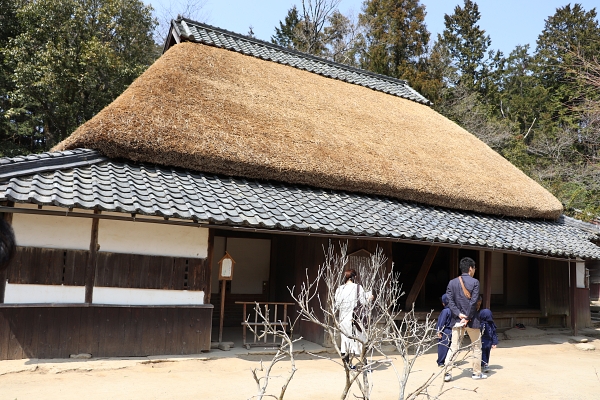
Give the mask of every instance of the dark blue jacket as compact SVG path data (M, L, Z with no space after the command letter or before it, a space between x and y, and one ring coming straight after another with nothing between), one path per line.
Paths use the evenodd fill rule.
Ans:
M496 326L493 320L492 312L488 309L482 309L479 313L479 318L481 326L481 333L482 347L487 348L493 345L497 345L499 341L496 330Z
M445 293L442 297L442 303L444 304L444 308L440 314L438 318L436 327L438 332L442 332L450 335L452 326L451 321L452 315L450 310L448 307L448 303L447 296Z
M473 322L476 312L476 305L479 295L479 281L466 273L462 273L462 278L467 291L469 291L471 295L470 301L465 295L458 277L451 280L448 285L446 293L448 297L449 307L452 313L451 327L460 321L459 314L467 315L469 320L468 326L473 328Z

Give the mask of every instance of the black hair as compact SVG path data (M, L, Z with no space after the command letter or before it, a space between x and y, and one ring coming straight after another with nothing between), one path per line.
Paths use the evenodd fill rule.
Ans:
M471 267L475 268L475 262L472 258L468 257L465 257L460 260L460 271L463 273L468 273Z
M354 269L351 269L344 271L344 283L345 283L349 280L351 280L354 284L357 274L357 273Z

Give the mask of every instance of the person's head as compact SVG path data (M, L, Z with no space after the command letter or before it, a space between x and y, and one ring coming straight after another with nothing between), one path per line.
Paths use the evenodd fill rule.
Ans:
M472 258L468 257L465 257L460 260L460 269L461 273L466 273L472 276L474 275L476 268L475 262Z
M448 306L449 302L447 294L443 294L441 298L442 303L444 306Z
M355 282L357 274L355 270L354 269L351 269L344 271L344 283L347 283L350 279L350 281Z
M479 316L479 320L482 322L488 322L493 321L493 319L492 312L488 309L482 309Z
M477 305L477 310L479 310L481 306L483 298L482 295L479 295L476 305Z

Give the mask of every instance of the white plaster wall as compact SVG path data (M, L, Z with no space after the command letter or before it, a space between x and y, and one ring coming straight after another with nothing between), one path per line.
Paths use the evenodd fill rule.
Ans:
M199 305L204 304L204 291L199 291L164 290L160 289L140 289L107 287L94 287L92 303L97 304L122 305Z
M15 233L17 244L19 246L82 250L88 250L90 245L92 220L87 218L63 217L14 213L12 225Z
M585 262L576 262L576 287L579 288L585 288Z
M109 220L100 219L98 237L101 252L107 252L178 257L207 258L208 240L208 229L205 228L149 223Z
M227 251L233 258L235 262L233 279L231 285L231 293L244 294L261 294L263 291L263 282L269 280L270 262L270 240L263 239L227 238Z
M271 244L270 240L266 239L234 238L228 237L226 241L224 237L214 237L212 276L211 277L211 287L213 293L218 293L220 289L221 284L218 279L218 262L227 251L231 255L235 262L233 277L231 284L231 294L261 294L263 291L263 282L269 280L270 262L270 248Z
M6 282L5 301L6 304L26 304L49 303L85 303L85 286L46 285L26 284L13 284Z
M491 272L492 278L492 294L503 294L504 288L504 276L503 253L496 252L492 252L492 268Z

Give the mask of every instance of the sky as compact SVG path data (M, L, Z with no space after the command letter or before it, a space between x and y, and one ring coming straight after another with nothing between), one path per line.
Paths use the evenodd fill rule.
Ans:
M246 35L251 25L257 39L269 41L280 21L284 19L289 9L295 4L300 7L302 0L143 0L148 4L152 4L159 19L169 14L175 16L189 4L199 5L193 15L194 19L221 28ZM569 4L580 3L587 12L595 7L600 13L600 0L581 0L574 2L567 0L478 0L477 3L481 14L480 25L492 39L491 49L500 50L506 55L518 45L530 44L532 49L536 48L534 43L544 27L545 20L554 13L557 8ZM434 39L444 28L444 14L451 14L455 6L464 4L464 0L420 0L426 7L426 24ZM339 10L346 15L351 12L358 16L364 0L340 0Z

